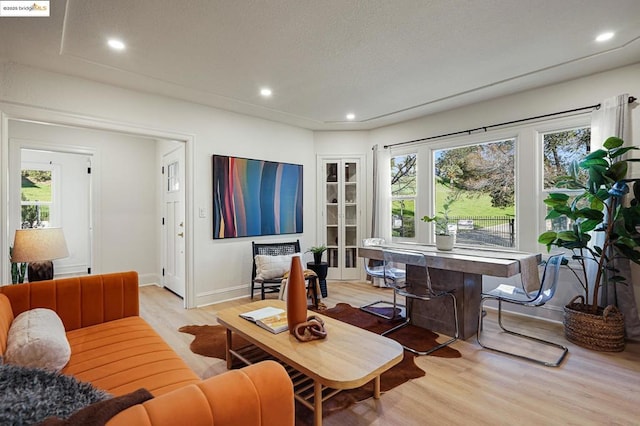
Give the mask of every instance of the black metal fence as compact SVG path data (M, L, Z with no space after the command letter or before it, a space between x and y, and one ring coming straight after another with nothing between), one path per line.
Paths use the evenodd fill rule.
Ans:
M515 216L449 216L450 223L455 223L457 228L456 235L456 243L462 244L489 245L505 247L515 247Z

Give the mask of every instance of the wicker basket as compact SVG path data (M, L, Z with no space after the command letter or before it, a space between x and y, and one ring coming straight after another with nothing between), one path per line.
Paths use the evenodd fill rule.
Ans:
M624 320L623 315L615 306L611 305L604 308L598 307L596 314L591 312L591 306L584 304L584 300L583 296L576 296L564 309L565 314L564 318L565 334L567 340L580 346L597 351L618 352L623 351L625 346L624 329ZM581 303L575 301L579 299L583 299Z

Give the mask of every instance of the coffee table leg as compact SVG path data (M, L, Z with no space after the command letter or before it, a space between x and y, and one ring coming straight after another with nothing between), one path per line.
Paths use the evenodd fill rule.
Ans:
M374 380L374 397L375 399L379 399L381 395L380 388L380 376L376 376Z
M232 344L232 332L228 327L226 330L226 356L227 368L229 371L232 367L232 356L230 350L231 352Z
M314 383L314 426L322 426L322 386L320 382L316 380Z

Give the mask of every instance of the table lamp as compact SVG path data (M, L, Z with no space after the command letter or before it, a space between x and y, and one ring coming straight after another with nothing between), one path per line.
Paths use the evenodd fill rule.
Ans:
M69 255L62 229L60 228L37 228L33 229L24 229L16 230L13 247L11 262L17 263L24 262L28 263L28 278L29 282L53 279L54 273L53 264L52 260L67 257Z

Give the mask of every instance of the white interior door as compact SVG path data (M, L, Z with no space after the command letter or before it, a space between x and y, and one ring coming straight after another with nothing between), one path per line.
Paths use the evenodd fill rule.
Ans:
M41 205L42 213L39 223L28 225L40 227L62 227L69 253L68 257L54 261L55 276L83 275L91 272L92 261L91 226L91 204L90 200L91 184L91 156L86 154L20 148L21 171L50 171L52 180L45 182L36 182L35 185L51 186L45 197L47 202ZM15 201L20 208L15 209L11 219L16 229L22 227L21 223L25 222L21 208L35 201L26 201L23 192L28 186L25 181L32 185L34 184L23 177L20 187L16 186ZM18 171L16 170L16 180L19 181Z
M185 173L185 152L184 145L180 144L179 148L163 155L163 271L163 285L168 289L184 299L185 293Z

